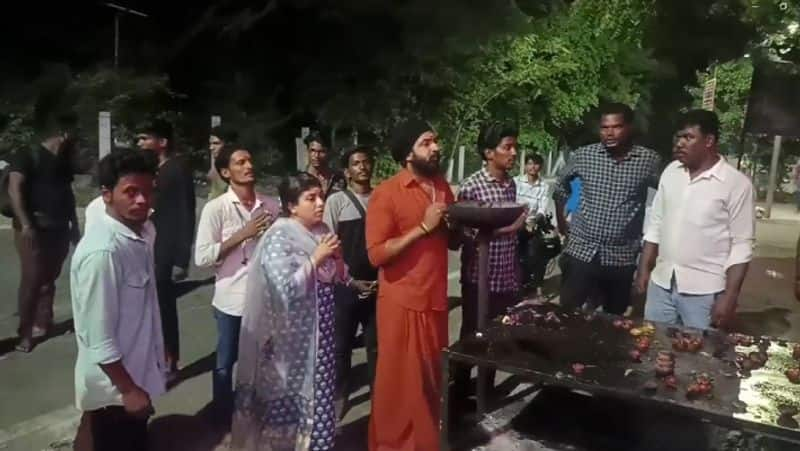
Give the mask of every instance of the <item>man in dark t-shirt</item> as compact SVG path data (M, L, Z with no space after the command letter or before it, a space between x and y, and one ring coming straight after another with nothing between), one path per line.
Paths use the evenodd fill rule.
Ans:
M194 235L196 202L191 171L182 157L174 155L172 126L163 120L153 120L141 128L137 136L137 144L140 149L154 152L158 158L159 166L156 185L154 208L151 218L156 230L156 235L154 247L155 271L167 360L169 379L175 378L178 369L179 355L179 329L177 312L175 282L183 280L187 277Z
M75 199L71 185L77 166L77 158L72 131L77 121L74 116L65 115L53 121L48 127L43 141L33 147L16 151L11 159L8 181L8 193L14 217L13 222L15 244L20 258L21 278L18 293L19 325L18 332L20 339L16 349L21 352L31 352L36 338L45 336L52 326L55 283L68 252L70 241L77 244L80 234L75 208Z
M348 396L352 388L350 378L351 358L359 323L364 331L364 342L367 353L368 379L371 387L374 377L377 354L377 343L375 315L377 284L377 270L371 264L367 254L365 234L365 212L372 189L371 183L373 160L372 152L368 147L362 146L348 150L342 157L342 166L345 167L350 180L349 188L335 192L327 199L323 217L324 221L337 235L341 241L343 257L348 266L350 274L353 279L348 286L337 286L335 291L336 325L336 409L340 418L345 413Z

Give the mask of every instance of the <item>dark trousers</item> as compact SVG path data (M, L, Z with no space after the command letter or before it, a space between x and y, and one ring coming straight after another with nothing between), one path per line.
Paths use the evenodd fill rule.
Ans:
M478 285L463 282L462 287L462 320L459 339L463 339L477 332L478 318ZM494 293L490 292L488 302L488 321L508 312L506 311L519 302L518 292ZM453 374L454 388L456 392L464 393L469 390L470 373L473 366L463 364L453 364ZM489 370L487 374L487 384L492 388L495 374L495 370Z
M145 451L147 447L147 419L140 419L132 416L125 412L124 408L120 406L112 406L92 411L84 412L75 442L75 449L82 451Z
M373 295L365 299L359 299L355 291L345 286L337 285L335 291L335 330L336 387L336 398L342 400L346 400L352 388L351 367L352 351L355 346L359 324L364 329L364 344L367 356L367 372L368 382L371 388L374 382L377 357L376 297Z
M604 312L618 315L624 313L631 302L631 294L633 277L635 270L635 266L602 266L596 257L592 263L587 263L569 255L562 254L560 263L562 271L562 280L560 298L561 306L570 309L579 309L591 296L595 295L602 300Z
M19 230L15 227L14 232L15 245L20 259L21 276L18 292L19 325L18 330L19 337L31 338L33 333L33 327L47 328L53 323L53 305L55 289L55 281L59 276L63 264L69 251L69 229L44 229L36 231L36 237L33 243L23 239Z
M530 282L533 288L538 288L542 287L548 261L537 248L537 244L533 234L525 229L519 232L519 252L521 263L522 277L521 279L523 283Z
M171 261L167 262L160 262L156 261L155 265L156 285L159 303L162 325L162 330L166 352L173 360L174 364L180 359L179 331L175 285L172 276L173 265Z
M226 314L214 307L214 316L216 320L218 335L215 367L212 374L212 385L213 401L220 407L230 410L233 406L233 371L234 365L238 358L239 335L241 323L241 317Z

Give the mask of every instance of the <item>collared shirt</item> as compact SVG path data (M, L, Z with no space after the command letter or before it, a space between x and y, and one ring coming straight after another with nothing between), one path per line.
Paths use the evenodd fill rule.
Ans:
M89 203L85 209L84 214L84 237L93 228L95 224L102 223L102 218L106 217L106 205L102 196L98 196ZM152 222L148 219L143 226L146 230L144 231L142 236L147 240L148 240L152 251L154 244L156 233L155 228Z
M541 179L541 177L536 180L536 182L531 183L527 175L523 174L515 178L517 202L527 204L529 211L528 222L532 221L538 214L545 215L549 201L549 184Z
M651 278L654 283L666 289L670 289L673 273L680 294L710 294L724 291L727 269L734 265L749 262L752 258L752 248L755 241L755 211L753 186L748 178L721 158L714 166L691 180L688 172L680 162L674 161L664 171L654 200L645 240L659 245L659 255Z
M368 256L372 264L379 268L379 283L378 302L388 302L416 311L438 310L447 311L448 230L443 223L428 235L420 238L398 255L390 259L386 250L386 241L400 237L421 225L425 210L435 201L450 204L455 200L450 186L441 176L433 180L434 196L421 185L406 168L380 185L373 191L367 210L366 235Z
M634 266L640 250L646 199L648 186L657 186L660 158L653 150L640 146L633 146L626 157L617 161L600 142L577 149L557 177L553 197L557 202L565 202L571 193L570 182L579 176L582 184L579 206L571 219L569 236L563 252L579 260L590 263L597 257L602 266Z
M244 227L251 218L262 212L266 212L277 218L280 212L278 201L257 193L253 208L249 211L243 206L231 187L225 193L207 203L203 208L199 222L195 247L195 264L200 267L215 267L216 279L212 305L223 313L234 316L241 316L243 311L247 280L248 259L252 257L258 241L257 238L247 240L232 250L220 261L221 244Z
M493 293L513 293L519 291L518 256L518 238L517 233L513 233L495 237L489 242L489 290ZM503 181L495 179L485 167L463 181L458 192L458 201L511 202L516 202L517 189L515 181L510 177ZM462 264L461 282L478 285L478 263L477 242L470 239L464 245L461 256Z
M165 355L154 271L154 261L146 228L141 237L107 214L93 227L92 232L80 241L72 257L70 276L72 305L78 351L75 373L76 405L80 410L89 411L113 405L123 405L121 394L99 365L121 361L134 383L154 398L165 392Z

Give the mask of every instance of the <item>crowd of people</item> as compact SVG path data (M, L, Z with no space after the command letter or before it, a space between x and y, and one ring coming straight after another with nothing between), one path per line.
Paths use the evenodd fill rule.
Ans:
M331 450L354 385L350 362L360 326L367 352L371 405L368 441L370 450L439 450L439 401L442 390L451 389L451 400L464 410L473 391L469 366L455 367L451 387L442 387L440 353L448 344L448 250L461 250L462 338L477 331L477 232L452 221L446 208L455 201L516 202L527 206L515 222L494 232L489 247L489 316L498 316L522 300L527 286L540 302L545 260L534 249L537 228L549 224L548 203L554 199L557 227L564 240L560 302L565 309L598 304L608 313L621 314L630 306L632 289L646 295L645 319L702 328L730 326L754 243L754 198L751 182L718 154L719 122L714 112L695 110L685 114L677 130L674 159L664 170L658 153L633 143L633 111L623 104L610 104L600 112L600 142L574 150L552 188L541 178L542 157L529 154L521 175L512 176L517 157L519 132L515 126L493 121L482 126L476 145L483 167L462 182L456 193L441 174L439 136L428 122L411 119L397 126L386 143L399 167L396 174L373 188L374 152L370 146L354 146L341 154L341 171L330 168L330 149L318 133L307 136L308 170L281 178L278 201L257 191L253 159L257 157L228 130L213 129L209 140L211 192L195 229L195 194L188 166L174 151L171 127L155 120L137 134L138 150L116 150L98 162L101 195L86 208L85 232L81 238L75 213L70 123L58 122L42 144L12 160L8 186L21 265L19 350L27 353L51 325L54 284L72 241L76 246L69 271L78 355L75 371L76 400L97 450L143 450L153 399L162 394L180 366L175 282L186 278L192 253L196 266L214 268L216 278L211 305L218 336L211 394L217 418L232 425L233 450ZM658 188L649 221L643 223L648 188ZM581 185L577 205L566 211L578 180Z

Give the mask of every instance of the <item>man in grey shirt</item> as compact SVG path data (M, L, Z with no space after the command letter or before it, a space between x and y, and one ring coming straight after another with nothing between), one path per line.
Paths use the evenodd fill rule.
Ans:
M346 411L346 406L351 386L350 373L352 352L355 342L359 324L363 327L368 364L368 381L371 385L374 377L377 354L377 339L375 325L375 311L377 270L371 264L368 258L365 237L365 227L366 209L372 189L371 182L373 163L373 158L370 147L358 146L345 152L342 158L342 166L346 168L350 183L346 190L334 192L326 201L323 220L341 240L343 257L354 280L349 286L337 286L335 294L336 318L336 359L337 381L336 402L337 414L340 418Z

